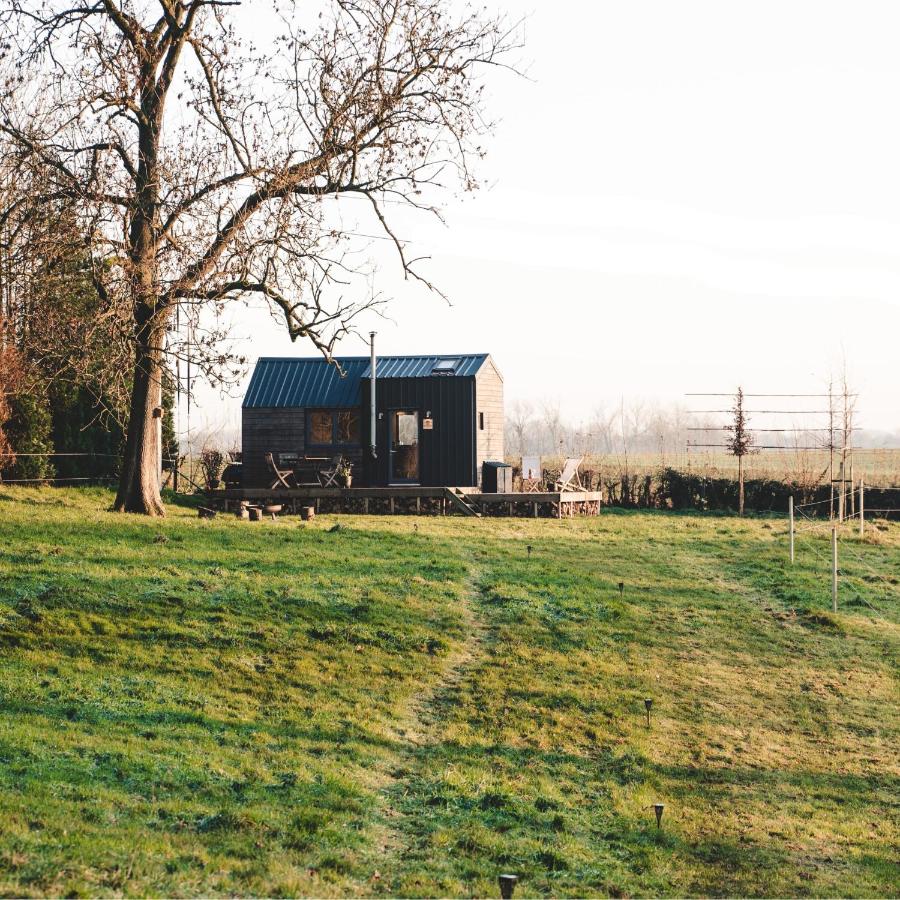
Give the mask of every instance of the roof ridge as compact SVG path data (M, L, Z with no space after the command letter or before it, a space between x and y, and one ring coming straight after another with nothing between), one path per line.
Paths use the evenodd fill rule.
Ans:
M491 356L486 352L462 352L460 353L428 353L406 354L376 354L377 359L426 359L435 358L446 359L480 357ZM259 356L256 362L271 361L312 362L329 363L323 356ZM359 355L345 356L341 355L332 357L336 360L359 361L370 361L370 355Z

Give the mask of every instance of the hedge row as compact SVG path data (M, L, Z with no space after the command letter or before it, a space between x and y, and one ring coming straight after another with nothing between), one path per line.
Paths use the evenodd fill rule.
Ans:
M591 470L582 471L581 479L585 489L603 492L606 505L628 508L653 508L657 509L733 511L737 509L739 488L737 480L732 478L708 477L667 467L650 474L606 476ZM772 479L747 479L744 486L746 511L788 513L789 499L792 495L796 505L818 504L803 511L809 515L828 515L830 487L826 484L811 488L794 483ZM865 492L865 507L870 510L891 510L894 516L900 515L900 489L867 488ZM547 484L553 484L560 474L558 469L545 469L543 475Z

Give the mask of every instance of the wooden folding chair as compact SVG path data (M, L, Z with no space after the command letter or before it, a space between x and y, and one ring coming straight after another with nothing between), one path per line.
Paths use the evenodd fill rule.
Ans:
M327 466L319 470L320 484L324 487L338 487L338 476L342 461L342 455L338 455L332 459Z
M560 492L571 491L584 491L585 489L580 480L579 473L579 468L584 458L583 456L578 458L566 458L560 478L555 482L554 489Z
M527 493L536 492L540 492L543 480L542 462L540 456L523 456L522 461L522 490Z
M294 472L290 469L280 469L275 461L273 453L270 452L265 454L266 463L269 470L270 475L273 479L270 484L270 489L289 489L295 486L294 481Z

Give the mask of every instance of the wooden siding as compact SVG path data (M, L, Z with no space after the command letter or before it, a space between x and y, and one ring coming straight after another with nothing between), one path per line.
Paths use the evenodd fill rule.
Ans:
M302 453L305 445L305 410L301 408L243 408L242 413L242 465L243 483L245 487L268 487L270 479L265 459L265 453Z
M304 408L243 408L242 413L242 473L244 486L249 488L268 487L271 480L265 458L265 453L294 453L302 457L306 452L306 417ZM340 452L354 463L354 473L357 477L362 475L362 448L358 446L327 448L317 447L310 451L310 455L335 455Z
M490 356L476 376L476 456L478 484L481 485L482 463L489 460L504 461L504 433L505 425L503 387L503 380ZM485 422L482 430L481 426L481 416Z

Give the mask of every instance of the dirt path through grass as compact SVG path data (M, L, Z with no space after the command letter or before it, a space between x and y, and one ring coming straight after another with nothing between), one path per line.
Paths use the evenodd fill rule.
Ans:
M466 579L464 598L464 605L460 611L468 635L460 647L448 655L444 672L440 680L425 687L411 698L402 729L403 736L413 754L419 749L432 745L438 740L442 708L447 704L452 704L461 683L466 674L476 663L481 654L487 632L487 628L476 609L481 573L474 565L474 561L469 560L471 568Z
M405 713L397 725L397 739L402 749L387 772L383 794L385 798L385 831L378 842L383 853L379 874L391 868L392 862L401 860L410 849L416 830L408 820L410 816L398 801L403 795L410 779L419 775L426 767L429 754L442 740L444 711L457 703L464 679L477 665L482 656L487 637L488 629L477 608L482 574L468 549L462 557L469 568L465 581L462 606L459 610L466 632L465 641L448 654L442 676L411 697ZM391 878L374 886L391 893Z

